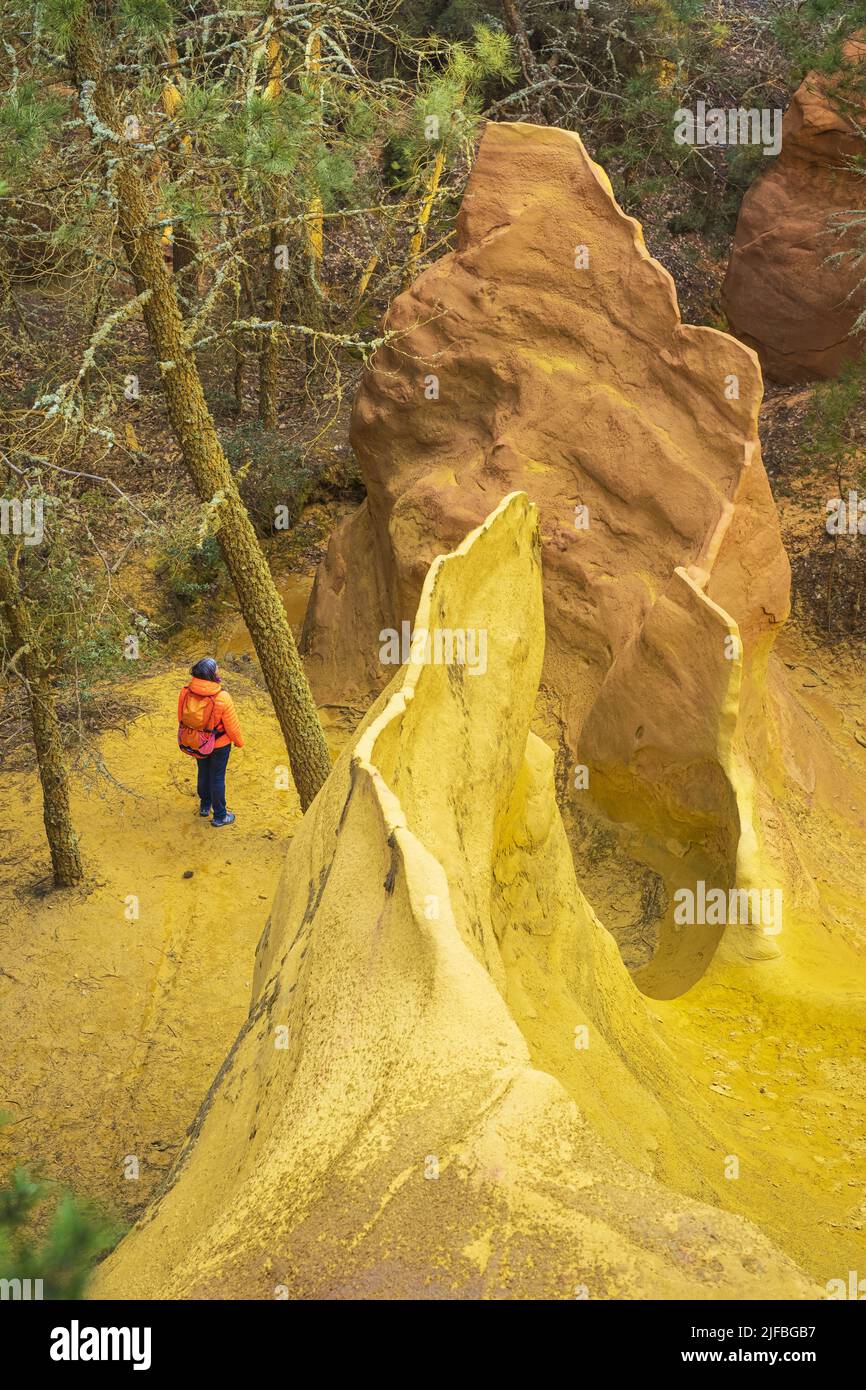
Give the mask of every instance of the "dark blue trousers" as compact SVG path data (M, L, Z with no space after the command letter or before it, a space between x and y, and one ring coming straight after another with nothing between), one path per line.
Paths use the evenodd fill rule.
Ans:
M212 808L215 820L224 820L226 813L226 799L225 790L226 768L232 744L227 745L217 748L205 758L198 760L198 772L197 789L202 809Z

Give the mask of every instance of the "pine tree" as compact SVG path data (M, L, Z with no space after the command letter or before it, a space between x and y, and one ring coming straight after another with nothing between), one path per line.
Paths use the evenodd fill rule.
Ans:
M81 4L71 29L68 56L81 101L82 112L94 139L101 144L106 170L110 164L117 203L118 231L162 378L170 422L181 453L202 502L219 505L218 543L236 590L243 617L252 638L286 743L295 784L304 810L309 806L330 772L330 758L311 693L284 608L224 452L209 409L172 280L164 262L148 190L131 151L125 148L122 119L112 86L101 69L99 29L90 4Z

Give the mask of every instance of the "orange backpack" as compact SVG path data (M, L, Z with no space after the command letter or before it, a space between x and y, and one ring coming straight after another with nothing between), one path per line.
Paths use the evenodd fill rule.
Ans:
M221 723L213 725L216 696L204 696L193 694L187 685L184 690L180 713L180 721L178 727L178 744L182 752L199 759L209 756L214 750L217 734L223 732Z

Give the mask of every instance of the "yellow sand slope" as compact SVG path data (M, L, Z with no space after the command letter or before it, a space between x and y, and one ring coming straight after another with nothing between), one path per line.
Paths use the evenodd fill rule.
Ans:
M487 633L487 671L410 661L380 698L295 835L267 930L259 946L250 1014L211 1089L164 1191L103 1267L92 1291L96 1297L438 1297L797 1298L818 1296L817 1288L749 1222L672 1191L648 1173L647 1149L667 1154L714 1143L689 1114L693 1089L579 888L554 797L551 752L530 730L545 644L536 509L515 493L451 555L435 560L423 588L415 628ZM537 1022L532 1051L515 1017Z

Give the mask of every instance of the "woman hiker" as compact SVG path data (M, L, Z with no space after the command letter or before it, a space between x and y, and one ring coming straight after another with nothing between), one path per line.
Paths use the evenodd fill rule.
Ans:
M199 813L203 818L213 811L212 826L219 828L233 823L237 817L226 809L225 784L226 768L232 744L239 748L243 747L243 740L233 700L222 687L216 661L209 656L198 661L191 669L192 678L181 690L178 702L178 743L182 751L196 758L198 765L197 789L200 803Z

